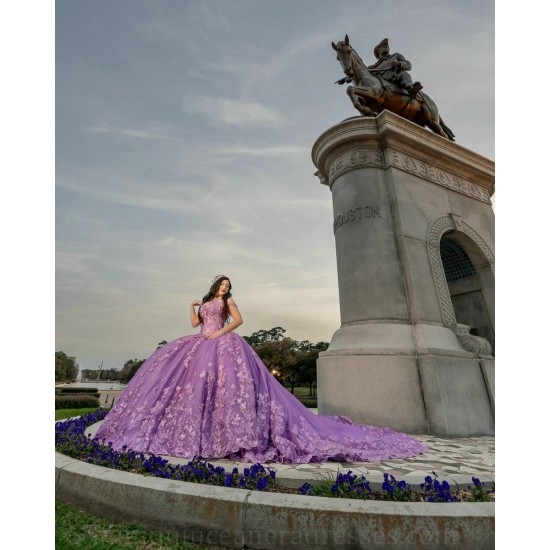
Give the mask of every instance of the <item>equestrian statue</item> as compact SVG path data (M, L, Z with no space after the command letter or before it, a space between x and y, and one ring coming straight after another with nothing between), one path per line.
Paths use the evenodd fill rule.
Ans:
M390 54L388 39L384 38L374 49L374 54L377 59L376 63L367 67L357 53L350 45L348 34L344 40L337 43L332 42L332 46L346 76L334 83L341 84L354 82L346 90L355 108L362 114L369 117L375 116L386 109L422 126L426 126L436 133L454 142L454 133L445 124L439 114L437 106L429 96L421 91L423 87L419 81L413 82L409 72L413 65L400 53Z

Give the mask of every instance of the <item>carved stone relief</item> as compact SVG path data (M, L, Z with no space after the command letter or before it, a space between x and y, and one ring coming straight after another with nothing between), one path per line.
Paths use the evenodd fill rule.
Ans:
M470 327L457 323L441 258L440 247L441 237L446 233L454 230L462 232L469 236L479 247L487 259L493 272L495 268L495 260L493 252L477 232L462 220L460 215L452 214L440 217L433 221L428 230L428 249L429 257L443 319L443 324L454 332L463 348L474 353L486 355L491 355L491 345L484 338L469 334Z
M375 149L370 149L362 148L349 151L335 158L330 165L328 173L328 183L331 188L335 179L339 176L351 170L368 166L384 167L384 157L382 151Z
M480 355L491 355L492 351L490 343L484 338L470 334L470 326L461 324L455 323L448 328L451 328L457 337L458 341L465 350Z
M392 165L397 168L416 175L424 179L468 196L485 203L491 204L490 195L486 188L458 176L442 170L436 167L407 155L401 153L395 150L389 150Z

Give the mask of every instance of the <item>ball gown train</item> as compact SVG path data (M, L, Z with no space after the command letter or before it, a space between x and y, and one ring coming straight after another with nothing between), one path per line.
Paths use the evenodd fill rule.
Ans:
M226 457L243 462L309 463L331 460L346 461L365 461L411 457L428 451L421 443L408 435L385 428L356 424L344 416L319 416L309 410L274 378L254 351L243 338L233 331L210 340L206 337L223 327L222 301L215 299L202 305L200 311L203 321L200 334L181 337L156 350L141 366L102 423L94 438L111 442L115 449L128 448L140 452L188 458L199 457L206 459ZM368 400L368 387L364 397Z

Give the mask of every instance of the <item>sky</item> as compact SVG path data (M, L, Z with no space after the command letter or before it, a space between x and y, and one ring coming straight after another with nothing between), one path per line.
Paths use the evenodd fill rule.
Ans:
M148 357L158 342L197 332L189 324L189 303L204 296L216 274L229 275L244 324L236 331L242 336L281 325L296 340L328 341L340 325L338 291L330 190L315 177L310 149L321 132L356 113L343 87L334 84L343 74L331 45L349 35L352 45L367 63L374 62L373 47L386 36L393 51L401 52L413 64L412 77L422 82L461 145L494 160L494 10L492 2L279 0L132 1L106 0L82 2L56 1L55 41L56 229L56 349L75 357L81 368L121 368L127 359Z
M0 238L2 249L2 321L4 380L4 439L10 451L1 455L0 467L21 474L4 477L12 505L5 538L35 537L40 544L54 539L53 483L36 485L36 479L50 479L54 459L51 447L52 348L74 355L83 368L118 367L128 358L145 358L160 340L191 333L187 318L188 303L204 294L213 276L223 271L233 279L235 298L245 318L240 334L280 325L295 339L328 340L340 324L330 190L317 182L309 150L322 131L355 114L343 88L332 84L343 75L330 45L348 34L355 49L368 63L374 46L384 37L413 63L412 77L421 81L463 146L497 161L498 202L495 206L497 232L497 402L498 486L521 488L530 475L529 459L538 454L547 416L548 270L544 270L548 212L546 129L550 123L544 100L548 33L544 2L498 2L496 21L496 82L493 3L484 1L325 2L287 1L226 2L79 0L29 0L2 3L2 192ZM497 543L537 546L546 520L543 491L531 491L518 509L517 490L499 492ZM35 518L32 533L28 529L28 514ZM495 89L497 118L493 121Z

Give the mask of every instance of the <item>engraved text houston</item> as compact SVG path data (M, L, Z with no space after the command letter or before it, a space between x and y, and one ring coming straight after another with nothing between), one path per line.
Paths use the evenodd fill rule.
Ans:
M380 212L380 205L368 205L354 208L347 210L343 213L336 216L333 223L333 227L334 233L340 227L345 224L362 219L369 218L381 217Z

